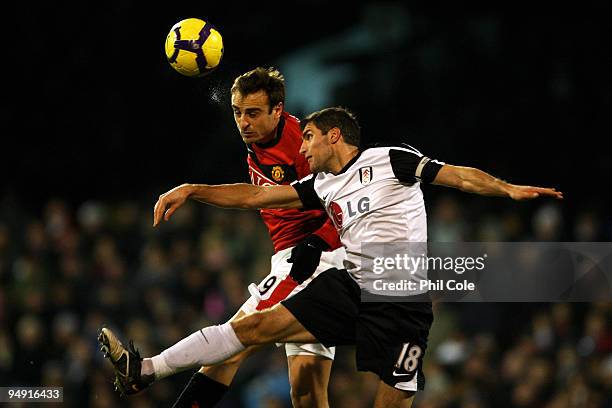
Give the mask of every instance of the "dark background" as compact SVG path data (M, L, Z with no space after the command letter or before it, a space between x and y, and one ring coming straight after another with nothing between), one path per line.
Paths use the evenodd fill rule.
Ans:
M332 103L348 106L358 113L366 139L404 139L427 154L450 163L477 166L513 182L558 187L566 192L566 209L576 205L606 205L609 195L604 179L612 170L606 140L610 133L607 116L611 99L609 48L605 44L608 21L604 2L564 8L559 5L547 10L515 6L427 7L389 2L336 3L333 7L322 0L291 5L262 6L258 3L228 5L222 2L164 2L160 4L117 1L52 4L17 3L5 37L5 68L4 85L3 190L37 211L37 203L56 195L77 204L85 199L119 199L137 196L149 200L181 182L245 181L244 149L233 124L227 96L233 77L258 65L278 65L279 57L315 43L323 43L361 23L365 30L385 35L388 11L400 10L406 15L406 36L373 49L353 54L327 52L323 60L326 67L349 64L353 73L351 81L331 89ZM209 19L222 32L226 53L218 70L199 80L179 76L166 62L162 44L172 24L191 15ZM292 94L287 95L287 110L298 115L307 114L291 107ZM299 82L307 90L310 84Z
M144 355L151 356L200 328L228 320L246 299L248 283L259 282L268 274L272 249L265 227L255 211L226 211L190 202L159 228L151 228L152 208L159 194L183 182L213 183L247 181L244 146L237 133L229 106L229 87L236 76L257 66L276 66L287 76L287 111L300 116L328 105L345 105L358 114L366 141L386 140L405 141L432 157L451 163L474 166L512 182L556 187L565 192L564 202L545 199L524 202L482 197L425 185L429 242L612 241L609 144L611 104L609 14L604 1L549 7L528 5L436 6L403 2L304 2L288 4L174 1L160 3L119 0L93 3L15 2L3 8L1 140L0 153L0 385L64 386L65 407L170 406L193 371L162 381L137 398L121 399L112 392L112 371L98 350L96 335L102 325L113 327L123 340L133 339ZM548 407L609 407L612 384L612 304L592 303L437 304L424 367L428 383L415 404L422 408ZM222 33L226 52L219 68L205 78L183 78L168 65L162 48L169 29L187 16L209 19ZM290 406L285 355L273 347L244 363L223 407ZM360 408L371 405L377 383L375 376L355 373L353 348L340 348L334 363L330 391L330 406Z

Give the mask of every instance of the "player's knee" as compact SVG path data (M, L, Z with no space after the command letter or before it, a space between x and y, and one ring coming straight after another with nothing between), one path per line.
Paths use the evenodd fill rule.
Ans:
M327 391L322 389L310 388L302 386L296 385L292 385L291 390L291 397L293 408L321 407L326 407L328 403L327 402Z
M265 343L266 337L267 337L265 331L267 326L264 312L257 312L246 316L231 323L239 340L246 346L255 345Z
M303 394L297 391L296 392L292 387L291 392L291 396L292 404L294 408L300 408L313 407L318 406L315 401L313 397L309 394Z

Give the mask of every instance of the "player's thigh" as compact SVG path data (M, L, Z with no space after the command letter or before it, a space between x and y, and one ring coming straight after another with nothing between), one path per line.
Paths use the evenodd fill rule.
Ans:
M285 343L289 342L304 343L312 343L317 342L316 338L302 325L286 307L281 304L278 304L273 307L265 310L240 317L231 323L234 330L240 342L245 346L260 345L276 342Z
M375 408L410 408L413 402L415 393L414 391L404 391L391 386L380 380L377 392L374 405Z

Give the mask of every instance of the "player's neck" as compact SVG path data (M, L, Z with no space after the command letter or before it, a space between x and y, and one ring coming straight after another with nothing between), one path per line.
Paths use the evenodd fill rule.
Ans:
M276 127L275 130L264 138L254 143L258 146L261 147L266 147L275 144L278 140Z
M331 173L336 174L340 173L359 153L358 147L350 145L345 145L339 147L339 150L336 155L337 159L330 169Z

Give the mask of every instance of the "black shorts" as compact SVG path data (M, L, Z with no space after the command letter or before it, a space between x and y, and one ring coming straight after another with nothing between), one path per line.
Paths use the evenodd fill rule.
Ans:
M405 391L415 391L424 389L425 380L422 369L422 365L430 327L433 321L431 302L361 302L361 292L359 287L346 271L333 268L319 275L304 290L281 302L317 340L326 346L347 345L355 345L357 367L359 371L371 371L378 375L386 384Z

